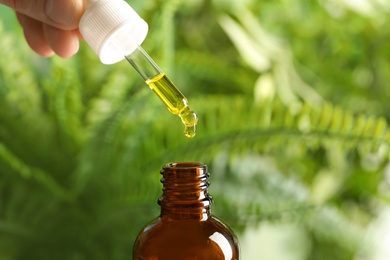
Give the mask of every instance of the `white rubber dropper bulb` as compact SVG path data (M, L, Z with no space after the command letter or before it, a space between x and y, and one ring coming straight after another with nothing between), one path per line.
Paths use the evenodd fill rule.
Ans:
M148 30L148 25L133 9L128 3L123 0L86 0L86 4L87 8L80 21L79 29L84 39L98 56L103 64L112 64L122 60L136 49L145 40Z

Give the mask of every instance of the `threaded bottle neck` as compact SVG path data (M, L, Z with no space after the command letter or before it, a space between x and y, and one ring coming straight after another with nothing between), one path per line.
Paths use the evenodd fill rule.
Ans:
M161 207L161 217L165 217L177 219L191 219L206 220L210 215L210 207L212 203L212 198L208 194L208 188L209 184L208 180L209 176L206 165L196 162L178 162L176 163L171 163L164 166L161 171L162 177L161 181L163 185L163 195L159 198L158 203Z

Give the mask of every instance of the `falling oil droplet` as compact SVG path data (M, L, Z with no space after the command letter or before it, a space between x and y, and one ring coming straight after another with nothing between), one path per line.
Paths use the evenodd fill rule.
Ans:
M193 138L196 134L196 125L198 120L198 116L197 115L190 107L186 106L181 112L179 115L181 119L181 120L185 127L184 130L184 135L188 138Z
M196 134L196 125L192 125L194 126L185 126L184 133L184 135L188 138L193 138Z

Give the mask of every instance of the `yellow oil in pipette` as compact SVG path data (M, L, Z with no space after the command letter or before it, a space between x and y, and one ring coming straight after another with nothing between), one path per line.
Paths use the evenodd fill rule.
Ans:
M186 137L191 138L195 136L198 117L196 113L188 106L188 102L184 95L179 90L143 49L139 45L136 50L126 57L128 61L142 77L147 85L150 87L166 106L171 113L180 117L185 128L184 133Z
M198 118L195 112L188 106L188 102L184 95L180 92L169 78L164 74L166 73L162 73L154 77L145 81L148 86L153 90L166 106L171 113L180 117L182 122L185 126L184 133L186 137L191 138L195 136L196 132L196 126Z

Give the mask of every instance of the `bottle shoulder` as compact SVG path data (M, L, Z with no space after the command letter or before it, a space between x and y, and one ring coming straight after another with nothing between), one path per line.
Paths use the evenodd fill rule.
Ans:
M154 234L159 233L163 234L167 233L174 234L180 234L184 232L189 232L189 231L193 234L199 234L201 233L207 236L215 232L225 233L229 233L233 234L233 231L221 220L213 216L212 216L205 220L181 219L180 220L176 219L163 218L159 217L155 219L150 222L144 227L140 233L140 235L144 233L152 233Z
M239 255L238 240L232 231L221 221L215 217L211 217L206 220L201 221L197 220L171 220L162 218L158 218L149 223L140 233L134 246L134 259L144 259L136 256L141 255L149 257L164 256L155 259L184 259L190 255L199 255L199 258L190 258L193 259L239 259Z

